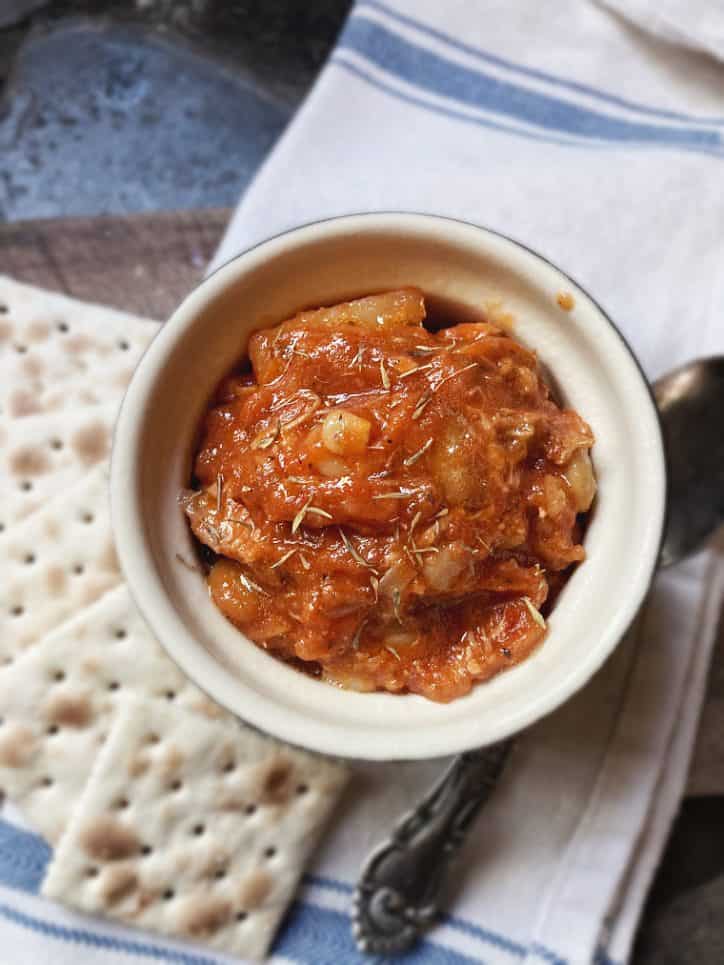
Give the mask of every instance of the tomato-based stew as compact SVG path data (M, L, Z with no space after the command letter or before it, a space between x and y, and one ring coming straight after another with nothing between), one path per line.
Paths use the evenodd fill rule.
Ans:
M433 333L424 327L425 305L421 292L409 288L303 313L273 328L255 332L248 345L251 371L240 369L223 379L204 419L194 465L194 487L181 496L195 537L211 551L207 578L211 596L224 615L260 647L335 684L363 691L410 692L447 702L468 692L473 684L525 659L546 635L546 610L573 565L583 560L582 524L596 492L589 454L594 435L581 417L553 401L534 354L489 321L458 324Z

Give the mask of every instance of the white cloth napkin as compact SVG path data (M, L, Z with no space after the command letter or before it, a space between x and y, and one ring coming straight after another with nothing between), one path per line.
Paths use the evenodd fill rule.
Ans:
M313 91L240 204L213 264L281 230L324 217L367 210L412 210L450 215L500 230L542 252L587 287L623 328L651 379L694 356L724 352L724 65L702 51L724 53L723 4L610 0L606 7L580 0L469 3L465 0L359 0ZM721 555L707 552L659 577L637 624L596 679L565 707L521 736L500 787L476 826L458 871L450 916L417 954L422 962L445 949L484 962L626 962L644 899L684 789L724 583ZM316 875L350 885L368 849L439 772L440 764L359 768L360 788L320 856ZM630 6L635 25L618 15ZM328 901L320 887L314 900Z

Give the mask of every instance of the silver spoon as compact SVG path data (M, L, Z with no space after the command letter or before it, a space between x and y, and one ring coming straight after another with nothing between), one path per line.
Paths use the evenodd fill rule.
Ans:
M482 807L496 786L512 746L512 739L498 744L456 756L446 773L414 810L402 817L389 839L373 852L363 868L353 899L353 931L359 950L370 954L395 954L410 948L437 916L439 898L451 862ZM661 418L668 466L667 521L659 565L672 565L699 548L724 520L724 356L693 362L659 379L653 387Z
M724 520L724 359L720 356L692 362L662 377L654 384L654 393L661 418L668 465L668 517L659 565L667 566L677 562L702 546Z

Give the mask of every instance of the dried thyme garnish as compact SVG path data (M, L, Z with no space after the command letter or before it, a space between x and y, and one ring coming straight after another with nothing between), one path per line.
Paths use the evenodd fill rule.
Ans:
M357 650L359 646L360 639L363 631L366 625L367 620L363 620L359 625L356 630L351 642L352 649Z
M432 396L432 391L427 388L418 401L412 415L412 420L417 421L430 401Z
M357 550L352 543L350 539L341 527L338 527L340 535L345 546L345 547L355 561L369 569L376 575L376 570Z
M298 511L293 520L291 530L292 534L295 534L299 528L305 517L314 496L310 496L302 508Z
M405 379L415 374L431 369L434 365L431 363L426 363L415 367L400 374L398 379Z
M281 424L278 419L275 428L265 436L261 437L262 438L257 437L252 441L251 446L252 449L259 449L263 450L269 448L279 437L281 430Z
M445 383L469 370L478 366L478 362L474 362L458 370L441 380L435 387L433 391L438 391Z
M396 587L392 589L392 596L393 610L398 623L402 623L400 612L400 607L401 597L400 590Z
M415 464L428 450L433 445L433 439L431 436L417 451L403 461L404 467L409 467Z
M239 579L241 583L248 592L256 592L268 595L266 590L258 584L249 578L244 572L239 574Z
M533 605L531 600L526 595L522 598L533 619L542 629L546 629L546 624L545 620L537 608Z
M292 548L284 554L281 558L271 565L270 569L275 569L283 564L292 556L297 552L297 548Z
M389 376L385 367L383 359L380 362L380 373L383 386L385 389L389 390L391 385Z
M408 499L413 493L406 493L401 490L372 496L372 501L380 501L394 499Z
M306 511L309 514L314 514L326 519L331 520L334 518L332 514L321 508L309 505Z
M216 508L215 512L217 516L221 512L222 502L223 475L217 472L216 483Z

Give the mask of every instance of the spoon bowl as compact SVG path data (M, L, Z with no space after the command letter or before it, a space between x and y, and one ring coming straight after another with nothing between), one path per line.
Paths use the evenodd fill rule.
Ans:
M724 432L721 427L724 410L724 356L718 356L694 361L664 376L655 383L654 392L661 419L668 467L668 517L659 565L668 566L700 548L713 534L724 519Z

